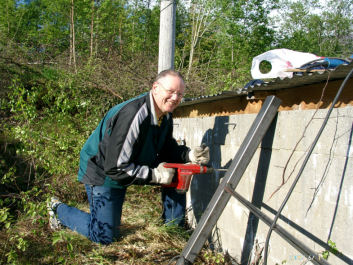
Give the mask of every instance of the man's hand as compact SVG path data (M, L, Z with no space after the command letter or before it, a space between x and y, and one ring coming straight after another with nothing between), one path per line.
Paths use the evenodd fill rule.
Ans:
M155 167L152 171L152 178L151 183L155 183L168 185L171 183L175 173L175 169L173 168L166 168L162 165L166 164L163 162L164 163L160 163L156 169Z
M206 164L209 162L210 156L209 151L209 147L204 144L201 145L201 146L194 148L189 152L189 159L192 163L201 164Z

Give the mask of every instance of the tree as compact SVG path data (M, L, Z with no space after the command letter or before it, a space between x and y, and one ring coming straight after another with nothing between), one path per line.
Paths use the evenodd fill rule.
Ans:
M221 29L217 38L219 41L219 55L217 56L220 67L227 70L227 84L231 86L235 86L249 78L249 75L244 73L249 73L251 65L251 61L253 57L269 49L274 41L274 32L270 27L269 14L276 6L276 1L263 1L254 0L250 1L234 1L223 7L224 12L222 18L222 24L224 25Z
M8 38L14 37L10 35L14 30L16 19L16 12L15 1L13 0L5 0L0 2L0 30L1 36ZM18 22L23 19L18 19L17 22Z
M75 40L75 29L74 10L74 0L71 0L71 4L70 19L70 54L69 65L71 65L73 64L75 72L77 72L76 61L76 53L75 49L76 45Z
M192 1L190 4L188 20L183 24L189 28L181 34L176 35L191 39L184 41L183 49L175 54L182 57L179 61L183 65L188 62L186 71L186 75L196 89L195 93L212 93L221 90L228 90L240 84L249 78L250 67L252 58L270 47L274 40L273 30L270 29L268 15L275 6L276 1L260 1L256 0L248 1L243 0L239 1L225 0L211 1L202 0L204 1ZM182 42L178 37L177 42ZM189 53L184 50L188 49Z
M336 56L347 57L352 55L353 45L353 36L352 32L353 28L353 5L352 1L343 0L337 1L329 0L327 6L332 10L328 11L324 11L323 14L325 29L326 33L324 37L325 39L325 44L323 44L322 51L324 55L331 56Z
M91 18L90 35L90 59L92 59L93 55L94 38L94 28L95 8L95 0L92 0L91 3Z
M321 56L331 56L344 57L350 55L353 46L352 45L353 11L353 4L350 0L334 1L330 0L323 3L318 1L314 1L294 2L285 0L281 2L281 6L286 8L280 9L279 20L284 21L277 32L278 42L278 46L305 52L311 52Z
M195 50L201 38L203 38L206 33L211 32L214 23L219 15L219 10L218 1L200 0L192 1L190 5L191 27L191 34L189 60L188 68L186 76L186 80L188 80L191 72L194 59Z

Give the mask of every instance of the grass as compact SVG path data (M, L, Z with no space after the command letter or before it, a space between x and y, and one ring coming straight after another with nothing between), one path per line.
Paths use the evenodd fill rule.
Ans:
M16 221L12 222L9 228L2 227L0 231L0 264L102 264L106 265L115 264L175 264L174 258L180 254L192 231L181 228L165 226L161 221L160 188L155 186L132 186L128 188L125 204L124 202L120 239L112 244L107 246L94 243L82 236L67 229L54 232L49 229L45 206L45 202L38 201L34 214L30 216L19 213ZM193 264L231 264L230 259L219 253L214 253L205 247ZM88 204L84 202L76 205L83 210L88 210Z

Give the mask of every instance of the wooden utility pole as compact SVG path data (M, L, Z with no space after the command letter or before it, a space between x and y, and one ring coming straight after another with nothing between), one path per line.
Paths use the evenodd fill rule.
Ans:
M176 5L175 0L162 0L160 7L160 21L159 44L159 52L158 69L158 73L164 70L169 69L174 69L174 64L175 42L175 29Z

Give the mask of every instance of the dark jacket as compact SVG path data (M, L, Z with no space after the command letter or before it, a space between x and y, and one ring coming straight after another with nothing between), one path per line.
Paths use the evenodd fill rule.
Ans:
M164 162L184 163L188 161L188 153L189 149L185 146L180 146L172 136L173 130L173 123L171 114L165 115L159 127L157 122L153 103L151 104L152 97L151 93L147 93L117 105L111 108L85 143L80 153L80 164L78 176L78 180L85 184L96 185L101 185L119 188L133 184L148 184L151 180L153 168L157 167L159 163Z

